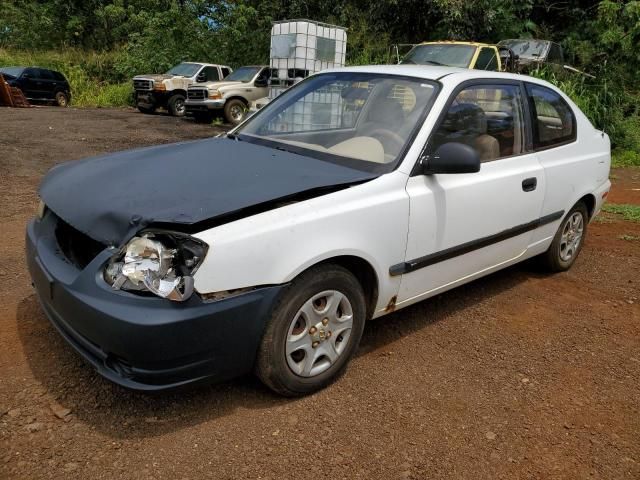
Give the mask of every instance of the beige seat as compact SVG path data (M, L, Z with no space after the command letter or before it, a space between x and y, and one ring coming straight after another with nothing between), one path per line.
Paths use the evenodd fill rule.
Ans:
M332 146L328 150L330 153L377 163L385 163L385 154L383 144L378 140L371 137L359 136L344 141Z
M376 134L376 130L388 130L398 134L397 129L405 124L405 115L401 105L397 100L389 98L385 98L373 103L366 113L366 118L358 128L358 132L364 137L376 137L381 143L386 153L394 157L399 153L399 146L388 138L384 136Z
M481 162L487 162L496 159L500 157L500 146L498 140L494 137L485 133L480 135L476 138L474 142L474 146L479 155Z
M474 123L477 130L478 134L474 141L474 146L480 157L480 162L486 162L494 160L500 157L500 145L497 139L487 133L488 128L486 115L481 108L477 108Z

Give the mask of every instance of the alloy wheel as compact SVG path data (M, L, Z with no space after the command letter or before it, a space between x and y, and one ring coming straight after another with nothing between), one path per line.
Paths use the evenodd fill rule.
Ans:
M560 243L560 250L559 254L562 261L566 262L571 261L576 254L580 246L582 240L584 228L584 218L580 211L576 211L567 219L563 227Z

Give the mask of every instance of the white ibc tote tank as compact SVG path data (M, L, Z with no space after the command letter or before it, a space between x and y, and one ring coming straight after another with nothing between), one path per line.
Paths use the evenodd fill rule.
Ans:
M343 67L345 62L347 36L346 28L338 26L305 19L299 19L274 22L271 31L270 66L278 71L278 79L273 79L270 98L274 98L285 89L293 84L296 79L304 78L312 74L325 69Z

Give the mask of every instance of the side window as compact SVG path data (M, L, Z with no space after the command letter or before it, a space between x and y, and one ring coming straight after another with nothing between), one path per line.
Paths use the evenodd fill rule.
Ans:
M41 79L48 80L54 80L54 77L51 71L46 69L37 69L38 73L38 77Z
M576 136L576 125L575 116L569 105L559 94L548 88L527 83L526 86L532 115L533 137L534 150L544 149L556 146L575 140Z
M37 69L33 68L28 68L24 71L23 76L25 78L29 78L34 79L39 78L38 71L37 73Z
M520 85L492 85L482 84L468 87L459 92L449 107L441 123L430 141L429 152L433 153L441 145L451 142L464 143L476 149L483 163L519 154L524 151L524 129L523 102Z
M53 77L54 75L55 80L63 82L67 81L66 80L63 74L59 72L55 71L52 71Z
M230 73L230 72L229 68L225 67L222 67L221 69L222 73L222 77L223 79L227 77Z
M483 47L480 51L480 53L476 62L474 69L483 70L494 71L498 71L498 62L495 50L491 48Z
M220 77L219 72L217 67L213 67L209 66L204 68L204 72L206 77L206 81L216 81L220 80Z

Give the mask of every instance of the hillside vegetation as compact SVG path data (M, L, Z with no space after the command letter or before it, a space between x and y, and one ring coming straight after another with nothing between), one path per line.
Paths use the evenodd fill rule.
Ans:
M555 40L564 46L568 63L593 75L595 79L578 75L558 76L543 70L535 74L558 84L582 108L596 126L608 132L616 149L616 161L628 165L640 164L640 8L640 1L586 1L550 2L538 0L483 0L451 1L388 0L380 2L300 0L283 1L137 0L3 0L0 15L0 66L29 64L55 68L63 72L71 82L76 106L124 106L131 103L130 79L134 74L165 71L181 60L196 60L233 65L266 63L269 55L269 35L272 20L306 18L338 24L348 28L347 63L352 64L387 63L391 62L390 46L395 43L414 43L425 40L458 39L496 42L503 38L531 37Z

